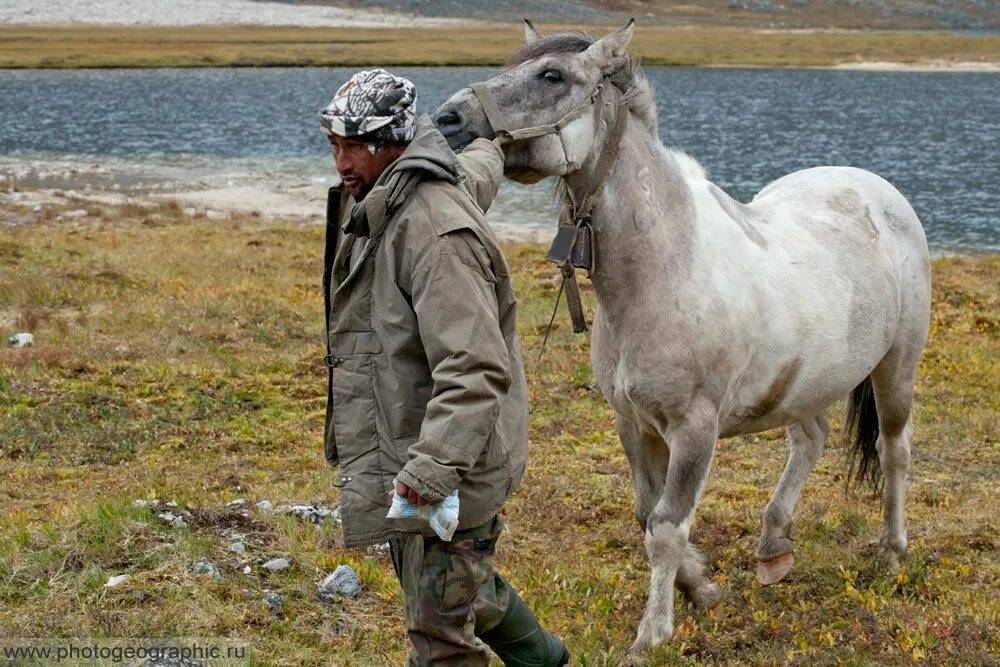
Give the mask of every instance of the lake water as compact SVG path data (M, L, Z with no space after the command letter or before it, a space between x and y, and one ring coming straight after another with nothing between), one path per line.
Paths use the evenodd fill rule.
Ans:
M924 222L931 245L941 250L1000 250L1000 73L861 72L824 70L646 68L657 94L661 139L699 159L713 180L739 200L747 201L768 182L790 171L820 164L849 165L870 169L894 183L909 199ZM0 70L0 165L9 168L55 160L106 165L125 189L155 189L161 180L190 181L206 187L251 177L318 184L333 180L327 144L317 126L316 113L355 69L315 68L307 69L202 69L23 71ZM551 182L527 188L506 184L490 218L531 226L552 224ZM491 68L393 68L417 84L421 111L432 111L457 88L493 75Z

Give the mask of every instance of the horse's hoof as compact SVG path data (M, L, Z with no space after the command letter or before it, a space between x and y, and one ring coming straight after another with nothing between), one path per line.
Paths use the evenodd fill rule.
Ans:
M906 539L893 539L883 535L877 543L877 547L876 556L885 572L890 575L894 576L899 573L902 563L906 555Z
M638 667L643 664L644 661L640 653L634 652L630 649L621 659L619 663L619 667Z
M794 564L794 557L792 553L787 553L769 561L758 561L756 573L757 580L760 584L765 586L772 585L782 580L788 573Z
M657 628L656 624L643 622L641 625L636 639L629 650L629 654L636 654L641 653L658 645L666 643L671 640L673 633L672 624L660 624Z
M700 611L705 610L711 611L718 607L723 598L723 590L717 583L712 582L695 590L690 596L695 609Z
M879 549L878 556L885 571L889 575L894 576L900 572L901 568L901 560L899 556L893 549Z

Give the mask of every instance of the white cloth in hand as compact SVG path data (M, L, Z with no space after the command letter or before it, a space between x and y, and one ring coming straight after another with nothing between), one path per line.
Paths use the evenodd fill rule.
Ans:
M450 541L459 523L459 506L458 489L453 490L445 499L438 503L425 505L419 507L411 503L404 497L395 492L396 479L394 479L392 504L386 517L391 519L420 517L428 520L431 528L443 541Z

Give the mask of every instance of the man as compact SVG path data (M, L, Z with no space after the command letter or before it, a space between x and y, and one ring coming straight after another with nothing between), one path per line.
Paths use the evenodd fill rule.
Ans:
M489 647L508 665L555 666L569 662L563 643L541 628L529 609L492 566L494 549L503 525L496 512L520 481L526 461L527 397L523 368L515 334L515 302L507 265L484 217L502 179L503 153L492 141L478 140L457 157L427 116L416 117L416 92L412 83L381 70L359 72L342 86L320 116L343 186L328 201L327 254L324 281L327 303L329 388L324 452L332 465L338 465L345 546L389 541L394 566L405 596L407 631L412 643L409 665L489 665ZM417 505L437 504L457 488L460 505L458 529L449 543L435 536L424 519L386 519L393 491Z

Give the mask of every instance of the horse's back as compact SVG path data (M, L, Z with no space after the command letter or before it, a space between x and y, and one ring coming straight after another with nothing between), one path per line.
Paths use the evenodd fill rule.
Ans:
M744 332L756 349L738 386L733 413L725 430L742 433L818 409L859 383L899 339L920 340L925 335L929 308L929 261L925 237L918 217L901 193L881 177L861 169L841 167L820 167L792 173L768 185L746 207L765 242L754 250L762 260L747 281L747 302L772 315ZM796 368L798 377L788 387L778 410L759 421L736 416L754 403L741 397L759 395L779 381L781 368Z
M857 168L825 166L793 172L764 187L749 204L739 204L711 182L695 174L687 179L697 205L700 255L704 268L704 283L721 287L720 299L728 302L731 309L752 314L755 306L764 307L779 302L791 317L804 317L833 325L849 316L852 321L876 316L892 330L895 317L914 293L919 296L917 309L925 309L929 291L929 254L921 222L906 198L890 183L874 173ZM879 312L860 313L877 307Z
M756 195L750 205L754 208L777 207L785 210L782 219L785 224L832 229L841 234L858 235L864 238L883 236L885 241L927 254L926 240L921 222L906 198L889 182L875 173L854 167L822 166L797 171L776 180L765 187Z
M874 173L859 168L827 166L797 171L772 182L755 196L749 207L765 212L770 222L772 235L780 242L783 237L791 244L821 245L828 259L862 280L880 270L890 272L895 278L903 301L906 293L921 292L929 296L929 253L922 224L909 202L891 183ZM862 262L868 270L858 271Z

